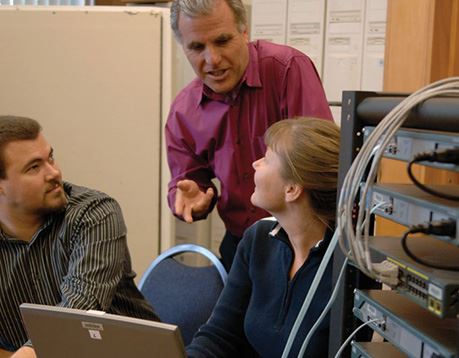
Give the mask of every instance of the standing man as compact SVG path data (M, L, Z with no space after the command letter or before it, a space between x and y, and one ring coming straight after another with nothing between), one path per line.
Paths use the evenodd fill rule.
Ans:
M68 307L86 310L93 309L145 319L158 320L153 310L136 287L126 242L126 229L120 207L116 201L103 193L62 181L62 174L54 159L53 149L42 134L40 125L34 119L0 115L0 350L17 351L13 357L36 357L22 322L19 307L24 302Z
M263 41L249 42L245 8L240 0L174 0L171 9L171 26L197 76L193 81L178 94L171 107L165 130L169 165L172 175L168 196L169 205L175 215L188 222L205 218L216 204L220 215L226 226L226 233L220 248L223 263L229 270L238 243L245 229L268 213L250 204L250 197L254 189L252 162L262 157L266 149L263 139L264 132L273 122L297 116L308 116L328 119L332 117L319 77L311 60L302 53L292 48ZM211 180L216 177L220 182L221 190L219 195Z

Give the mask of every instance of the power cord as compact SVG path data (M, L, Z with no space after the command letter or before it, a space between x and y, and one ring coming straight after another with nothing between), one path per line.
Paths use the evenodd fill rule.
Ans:
M413 260L418 263L432 268L451 271L459 271L459 266L442 265L438 265L434 263L428 262L422 259L417 256L408 248L407 244L407 240L409 235L415 233L421 233L434 235L456 237L456 225L455 221L451 220L445 221L433 222L423 225L419 225L413 226L408 230L404 234L401 240L402 247L405 253Z
M407 171L408 175L412 181L417 187L426 192L439 197L450 200L459 201L459 196L437 191L419 182L417 178L413 175L412 168L413 164L425 161L432 162L444 163L453 164L459 165L459 148L454 148L440 151L426 152L420 153L415 156L409 163L407 167Z
M384 325L386 320L378 318L377 319L373 319L366 322L361 325L351 333L344 343L341 346L337 352L334 358L338 358L342 353L347 345L352 339L355 334L361 329L367 325L372 324L370 323L378 322L378 324Z
M437 151L427 152L417 153L414 159L418 161L425 161L443 163L459 165L459 147L455 148Z

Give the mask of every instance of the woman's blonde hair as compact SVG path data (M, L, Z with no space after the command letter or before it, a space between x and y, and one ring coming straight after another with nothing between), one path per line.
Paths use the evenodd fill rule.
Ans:
M281 158L282 164L282 177L287 180L291 180L304 188L309 195L312 208L319 219L328 225L335 221L338 173L340 129L333 121L314 118L301 117L299 118L282 120L270 126L265 134L265 144Z

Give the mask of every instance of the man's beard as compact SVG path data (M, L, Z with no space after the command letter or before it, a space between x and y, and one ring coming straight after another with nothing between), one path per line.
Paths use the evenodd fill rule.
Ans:
M64 191L62 190L58 198L52 198L52 203L46 203L40 208L38 210L41 215L46 215L54 213L62 210L67 206L68 202L68 200L66 196Z

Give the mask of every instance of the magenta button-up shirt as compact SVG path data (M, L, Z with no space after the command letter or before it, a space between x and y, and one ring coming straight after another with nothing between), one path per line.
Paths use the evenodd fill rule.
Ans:
M319 77L311 60L301 52L289 47L264 41L256 41L249 44L249 64L239 85L229 93L223 95L214 93L197 78L181 91L172 104L165 129L168 160L172 178L169 184L168 200L170 208L174 211L176 183L184 178L195 180L203 190L209 187L214 187L210 180L216 177L220 181L221 189L218 199L214 197L220 215L228 231L234 235L241 237L245 229L262 217L269 216L264 210L254 207L249 200L254 188L252 163L264 155L266 148L263 138L266 129L276 121L297 116L310 116L328 119L332 117Z

